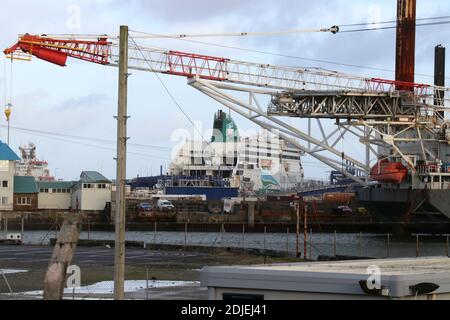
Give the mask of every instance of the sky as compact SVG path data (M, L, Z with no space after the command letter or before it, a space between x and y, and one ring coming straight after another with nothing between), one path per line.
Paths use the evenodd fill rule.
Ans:
M112 0L51 1L47 0L3 0L0 15L0 47L4 49L13 45L21 33L44 34L118 34L120 25L127 25L133 30L162 34L172 34L273 31L310 28L320 28L346 24L396 20L396 1L390 0L367 1L351 0L324 1L284 0L273 1L267 0L190 1L174 0L161 1L135 0L124 1ZM82 170L97 170L113 180L115 176L115 148L117 101L117 69L70 59L65 69L33 58L32 62L15 61L12 66L6 60L0 64L0 100L3 105L11 99L13 110L11 121L10 145L17 152L19 146L31 142L37 144L39 157L49 162L52 173L61 179L76 180ZM204 41L277 53L297 57L292 58L221 48L183 41L154 39L145 43L150 46L220 56L238 60L303 67L318 67L360 75L393 79L395 73L305 60L299 58L307 58L393 70L395 66L395 30L380 30L367 32L337 34L313 33L278 36L235 38L211 38ZM130 143L127 170L129 178L145 175L157 174L161 165L167 168L175 146L180 145L176 133L182 130L193 133L193 126L169 97L159 81L153 73L133 72L129 81L129 131ZM197 125L205 130L212 127L214 114L221 106L188 85L185 78L163 75L162 79L179 104ZM434 48L438 43L449 47L450 33L448 25L420 27L417 31L416 72L427 76L416 76L416 82L432 83ZM450 3L446 0L418 0L417 18L450 16ZM330 169L305 156L305 173L307 177L323 178L329 174ZM339 148L360 157L364 152L353 140L343 141ZM241 130L256 128L247 119L233 115ZM1 116L0 139L7 140L6 120ZM288 120L294 125L304 126L300 120ZM69 136L80 136L86 139L75 139Z

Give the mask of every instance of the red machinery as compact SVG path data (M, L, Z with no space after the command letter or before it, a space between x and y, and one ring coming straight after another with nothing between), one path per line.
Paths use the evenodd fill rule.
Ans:
M105 38L100 38L96 41L64 40L53 39L42 36L37 36L26 34L19 38L18 43L4 51L5 55L11 56L13 58L17 59L18 52L22 51L23 53L34 56L38 58L60 66L66 66L67 57L71 57L104 65L109 64L110 44Z

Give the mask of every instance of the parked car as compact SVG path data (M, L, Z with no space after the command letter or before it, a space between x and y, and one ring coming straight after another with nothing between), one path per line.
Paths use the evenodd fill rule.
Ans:
M175 210L175 207L170 201L166 200L158 200L157 205L158 210L162 212L167 212L167 211L171 212Z
M342 215L342 214L347 215L349 215L353 214L353 210L348 206L340 206L337 208L333 209L333 214Z
M140 211L149 212L154 210L154 206L149 203L140 203L138 206L138 210Z

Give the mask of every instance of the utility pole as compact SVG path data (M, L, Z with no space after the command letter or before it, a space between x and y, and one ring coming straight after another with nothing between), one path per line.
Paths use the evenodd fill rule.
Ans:
M127 112L127 90L128 68L128 39L129 35L127 26L120 26L119 70L119 83L117 127L117 160L116 195L116 205L115 228L116 233L115 246L115 266L114 289L114 296L116 300L122 300L125 298L124 293L125 269L125 231L126 209L126 194L125 190L126 174L127 134L127 123L128 119Z

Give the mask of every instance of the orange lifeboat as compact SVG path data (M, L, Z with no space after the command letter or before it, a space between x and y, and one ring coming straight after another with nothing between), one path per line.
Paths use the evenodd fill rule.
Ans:
M391 162L386 159L384 160L380 160L371 170L371 178L379 182L399 184L403 182L407 177L408 173L408 169L400 162Z

